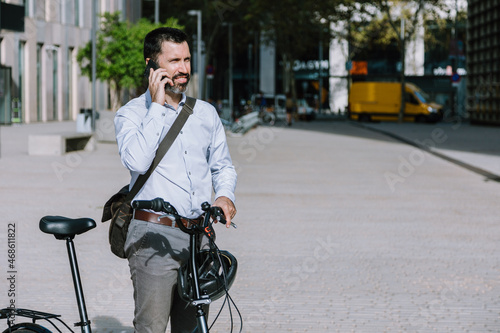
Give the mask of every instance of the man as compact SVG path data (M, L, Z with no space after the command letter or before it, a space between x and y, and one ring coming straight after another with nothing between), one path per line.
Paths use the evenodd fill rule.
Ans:
M236 213L234 198L236 175L228 150L224 129L214 107L205 101L197 100L193 113L187 120L174 143L134 199L139 200L149 200L160 197L174 206L180 215L194 219L202 215L201 204L212 199L212 188L215 194L214 206L221 207L227 220L227 228ZM122 162L131 172L131 186L140 174L144 174L152 163L158 146L184 105L186 98L185 91L190 78L190 65L191 59L186 33L172 28L159 28L148 33L144 42L144 57L146 64L152 60L160 67L149 72L149 87L145 94L130 101L117 112L115 119L116 137ZM176 291L177 270L188 258L189 236L176 227L158 224L156 216L152 212L136 211L129 227L125 248L129 263L134 290L135 310L134 326L136 332L165 333L170 315L172 332L191 332L196 326L195 309L182 301ZM137 216L149 216L142 220Z

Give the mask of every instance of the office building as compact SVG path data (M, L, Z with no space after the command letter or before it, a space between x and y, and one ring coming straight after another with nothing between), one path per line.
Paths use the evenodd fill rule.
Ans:
M93 14L92 9L93 1L75 0L13 0L1 2L2 17L10 18L0 22L0 124L23 123L75 120L81 109L92 108L91 83L89 79L80 75L80 71L76 58L77 53L91 38ZM98 13L121 11L124 18L134 21L140 13L140 2L131 0L101 0L96 2ZM106 109L108 102L107 90L104 83L97 82L96 109Z

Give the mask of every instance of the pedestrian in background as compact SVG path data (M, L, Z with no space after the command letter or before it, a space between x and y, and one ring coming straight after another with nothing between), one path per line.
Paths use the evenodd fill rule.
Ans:
M296 108L296 104L291 93L289 91L286 95L286 119L288 126L291 126L292 124L292 119Z

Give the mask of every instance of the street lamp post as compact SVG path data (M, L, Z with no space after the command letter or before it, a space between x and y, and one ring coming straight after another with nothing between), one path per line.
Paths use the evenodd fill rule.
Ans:
M159 22L159 6L160 8L159 0L155 0L155 24L158 24Z
M405 82L405 41L406 37L405 28L405 20L403 17L401 20L400 39L401 53L400 51L401 57L401 71L400 75L401 87L401 102L400 109L398 117L398 123L402 123L404 119L405 108L406 98L405 93L406 95Z
M95 121L97 113L96 108L96 41L97 19L97 0L93 0L92 3L92 30L91 28L92 48L91 54L92 62L91 70L92 82L91 93L92 105L91 130L95 132Z
M198 99L202 99L202 70L203 64L202 66L201 51L201 45L202 23L202 14L201 10L190 10L189 9L188 14L192 16L197 16L197 61L198 83L198 93L197 95Z
M233 94L233 71L232 40L232 23L230 22L229 23L225 23L221 24L224 26L228 26L228 41L229 69L228 73L229 79L229 103L230 113L228 119L232 121L233 109L234 105Z
M229 98L230 112L229 119L232 121L234 103L233 96L233 65L232 44L232 23L229 23Z

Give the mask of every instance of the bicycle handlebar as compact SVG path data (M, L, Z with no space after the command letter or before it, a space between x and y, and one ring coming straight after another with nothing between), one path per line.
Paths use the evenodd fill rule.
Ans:
M151 200L137 200L132 202L132 208L137 209L148 209L174 216L176 218L183 218L188 220L190 219L180 216L174 206L160 198L156 198ZM210 217L219 222L226 225L226 221L224 214L221 208L216 206L212 206L207 202L203 202L201 206L202 210L206 212L204 223L204 226L207 226L210 221ZM195 228L194 224L191 228L184 227L181 222L179 226L184 232L190 233ZM236 224L232 223L230 224L236 229Z
M179 217L176 209L169 203L160 198L154 198L156 199L148 200L141 200L133 201L132 204L132 208L137 209L148 209L153 210L159 212L164 212L164 213L173 215L177 217Z

